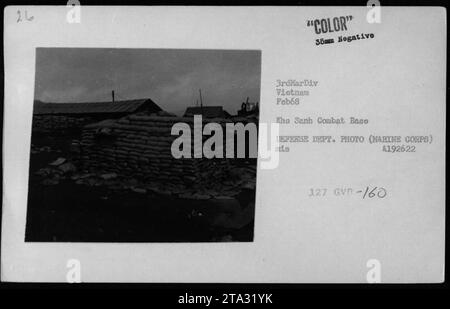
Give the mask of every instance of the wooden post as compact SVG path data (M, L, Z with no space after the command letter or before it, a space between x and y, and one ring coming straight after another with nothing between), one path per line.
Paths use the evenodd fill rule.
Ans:
M200 99L200 103L202 108L203 107L203 103L202 98L201 89L199 89Z

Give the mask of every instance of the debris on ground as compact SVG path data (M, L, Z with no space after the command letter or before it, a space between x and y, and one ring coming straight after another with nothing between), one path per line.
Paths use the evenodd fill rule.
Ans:
M64 173L72 172L76 171L76 166L73 164L69 162L62 164L57 167Z
M41 176L46 176L51 174L52 173L52 169L50 168L42 168L35 172L36 175Z
M67 161L67 159L63 158L59 158L51 163L49 163L49 167L44 167L35 172L34 174L43 178L41 183L45 185L56 185L62 180L74 173L77 169L75 165L71 162ZM75 180L78 178L72 178L77 175L73 175L71 179Z
M138 193L143 194L147 193L147 190L142 188L137 188L133 187L132 186L131 191Z
M113 179L118 177L119 176L115 173L108 173L100 175L101 178L105 180Z
M75 180L87 178L94 176L96 175L92 173L87 173L85 174L76 174L71 177L72 180Z
M62 164L67 160L64 158L60 157L53 162L49 163L49 165L53 166L57 166Z
M50 152L52 151L51 147L47 146L45 146L39 147L33 144L31 144L31 154L38 154L42 152Z

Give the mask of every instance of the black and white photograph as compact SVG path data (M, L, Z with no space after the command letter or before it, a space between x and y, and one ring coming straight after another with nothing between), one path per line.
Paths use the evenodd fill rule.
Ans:
M227 157L223 155L207 157L206 151L199 159L188 153L180 158L175 158L170 150L177 135L170 134L175 123L187 123L191 129L192 143L186 140L181 148L194 145L194 134L201 133L202 143L212 136L194 131L194 116L204 125L215 122L225 129L225 124L257 124L259 115L261 51L247 50L129 49L76 48L38 48L36 52L36 76L30 156L29 190L27 211L26 242L192 242L253 241L256 182L256 158L249 155L249 137L248 133L245 156ZM240 137L235 130L233 137L237 155ZM231 139L220 132L224 143ZM226 148L217 142L217 150Z

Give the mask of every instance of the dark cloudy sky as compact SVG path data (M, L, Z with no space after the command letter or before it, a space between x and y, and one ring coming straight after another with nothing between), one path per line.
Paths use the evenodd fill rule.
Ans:
M229 112L233 114L239 109L241 104L248 96L252 102L259 101L260 89L261 55L260 51L222 50L143 49L52 48L38 48L36 54L36 76L35 99L47 102L94 102L111 100L111 90L115 89L116 99L129 99L150 98L166 111L182 114L186 107L194 105L199 96L198 88L201 88L205 105L222 105Z

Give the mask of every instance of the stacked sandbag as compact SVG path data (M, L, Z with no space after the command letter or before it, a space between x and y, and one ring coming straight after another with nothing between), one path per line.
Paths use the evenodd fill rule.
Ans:
M176 159L172 156L171 150L172 142L179 136L171 135L172 126L178 122L188 123L191 128L191 148L193 153L194 149L193 126L193 118L137 115L132 115L116 120L108 120L85 126L82 133L81 146L81 156L84 169L91 171L117 173L121 175L152 181L165 182L175 184L191 185L195 183L210 181L213 173L216 181L220 181L226 175L220 171L227 169L227 159L186 158ZM215 122L223 125L228 121L224 119L203 119L203 125L209 122Z

